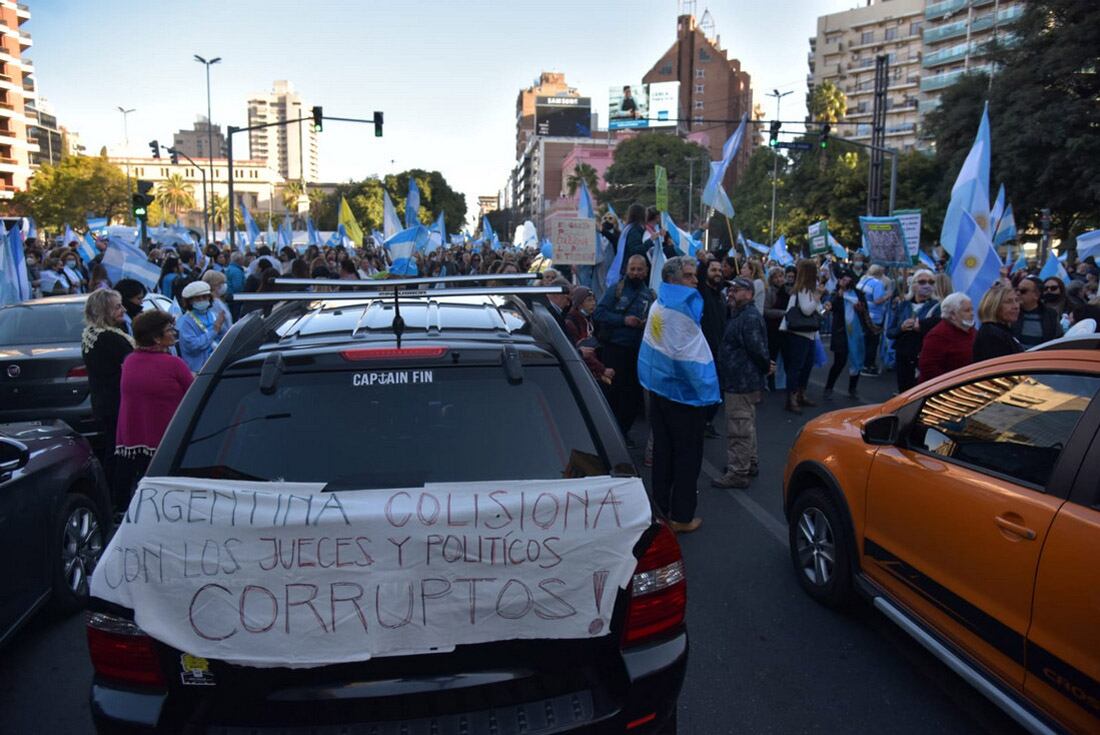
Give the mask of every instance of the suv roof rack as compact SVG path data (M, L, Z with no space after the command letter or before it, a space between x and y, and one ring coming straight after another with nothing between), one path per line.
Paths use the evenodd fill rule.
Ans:
M350 288L369 290L389 290L397 287L406 286L444 284L472 284L493 281L508 283L523 283L542 278L540 273L518 273L516 274L483 274L413 278L383 279L359 279L287 278L280 277L273 280L275 284L286 286L309 286L322 285L327 287Z
M523 296L531 296L561 294L567 293L567 286L502 286L444 289L405 289L395 286L392 290L398 298L478 296L506 296L510 295ZM377 298L389 298L391 294L366 294L352 291L336 292L317 292L296 291L286 292L241 293L234 295L233 300L237 302L323 301L359 301Z

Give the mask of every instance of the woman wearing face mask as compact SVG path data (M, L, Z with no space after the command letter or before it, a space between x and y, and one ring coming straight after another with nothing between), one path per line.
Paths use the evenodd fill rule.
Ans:
M125 508L135 486L145 472L171 419L194 377L184 362L169 352L178 339L173 317L166 312L152 310L138 315L133 324L136 348L123 363L120 384L120 400L116 447L118 486L120 490L119 504Z
M41 281L41 291L43 296L63 295L75 293L73 284L65 270L63 263L58 257L52 255L46 259L46 268L40 273Z
M143 310L143 300L147 293L145 286L140 282L134 279L125 278L119 280L115 285L115 289L120 295L125 314L123 330L132 335L132 322Z
M973 347L976 334L974 327L974 311L972 301L964 294L956 292L946 297L940 305L941 321L925 335L919 359L920 382L925 382L956 369L970 364L973 359Z
M198 372L212 353L215 346L227 330L225 314L219 311L216 315L212 307L212 295L210 287L205 281L195 281L185 287L181 297L183 312L178 325L180 355L191 371Z
M927 322L934 312L939 303L935 296L935 275L927 269L920 269L914 273L910 280L907 297L897 304L887 337L894 340L895 350L898 392L903 392L917 384L916 372L924 334L932 325Z
M41 278L38 263L38 257L35 252L28 250L25 255L25 259L29 281L33 292L35 296L41 295Z
M74 251L70 250L65 250L62 256L64 271L75 288L74 293L85 293L87 290L87 276L83 269L78 257Z
M216 315L221 314L224 318L225 332L232 327L233 319L225 300L228 289L226 276L222 272L208 271L203 275L202 280L209 285L213 297L211 311ZM215 347L220 340L221 336L216 336Z
M1042 299L1043 303L1055 310L1061 320L1067 309L1066 287L1060 277L1051 277L1043 280L1043 286Z

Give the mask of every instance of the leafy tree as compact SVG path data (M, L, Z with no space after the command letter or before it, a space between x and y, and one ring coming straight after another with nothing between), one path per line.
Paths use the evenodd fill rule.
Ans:
M299 198L305 191L305 187L304 182L297 180L291 180L284 183L280 188L280 192L284 209L290 212L296 212Z
M174 173L158 185L155 194L155 200L159 205L161 210L169 215L173 221L177 220L181 211L189 211L196 208L196 203L193 184L187 183L181 174Z
M992 142L991 189L1003 181L1019 227L1036 226L1041 208L1051 208L1054 232L1063 238L1100 224L1100 137L1096 132L1100 127L1100 58L1095 41L1096 29L1100 27L1100 5L1093 0L1033 0L1023 5L1023 14L1012 27L1012 41L993 50L995 72L991 83L984 73L966 76L942 94L940 107L926 118L926 130L935 140L937 158L945 173L937 197L947 203L951 186L974 137L984 100L988 99Z
M615 148L614 161L605 174L606 190L591 192L604 204L611 203L623 217L632 202L652 207L656 200L654 166L661 165L668 171L669 213L682 228L688 228L690 158L694 160L694 173L696 177L692 191L694 197L699 198L709 163L709 152L701 146L674 136L654 131L640 134L636 137L622 142ZM696 201L692 206L698 217L700 207Z
M815 86L809 97L807 105L814 121L836 124L847 113L847 102L846 97L842 90L829 79Z
M598 188L599 175L596 169L588 163L581 162L576 166L571 174L567 177L566 184L567 192L570 197L574 196L579 188L582 181L585 183L590 192L596 192Z
M45 164L31 178L25 191L16 193L13 203L16 209L34 217L40 226L50 230L60 231L66 223L79 227L89 215L111 219L128 216L130 211L130 198L124 173L104 157L65 156L56 166Z
M413 169L394 175L387 175L384 179L370 178L340 186L317 205L316 212L319 229L336 229L340 198L345 197L357 221L364 230L383 229L383 191L389 192L399 218L403 221L410 177L416 180L420 193L420 207L416 220L423 224L431 224L442 210L449 230L455 230L465 221L466 204L464 195L453 190L440 172Z

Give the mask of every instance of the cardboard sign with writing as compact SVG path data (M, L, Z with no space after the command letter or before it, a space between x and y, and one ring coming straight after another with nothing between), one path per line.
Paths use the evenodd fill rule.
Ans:
M581 265L594 265L596 261L596 242L597 234L595 220L587 218L575 218L555 217L550 222L550 237L553 244L554 262L558 264Z
M147 634L193 657L257 666L313 667L380 656L451 651L457 645L514 639L581 639L607 636L618 591L626 588L637 564L631 549L651 522L651 508L640 478L597 477L563 480L432 484L417 489L323 492L320 483L254 482L145 477L131 501L126 517L92 575L91 594L135 611L135 621Z
M896 217L859 217L863 237L866 244L871 262L887 266L910 266L911 260L900 220Z
M920 248L921 224L921 209L913 209L911 210L898 210L894 212L894 216L901 222L902 230L904 234L909 255L912 259L918 255Z
M828 240L828 221L820 221L809 226L808 231L808 236L809 250L811 255L821 254L830 252L830 248Z

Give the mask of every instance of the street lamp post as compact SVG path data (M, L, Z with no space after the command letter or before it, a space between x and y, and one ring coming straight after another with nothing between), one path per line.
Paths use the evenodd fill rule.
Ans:
M127 149L129 144L128 135L128 114L134 112L136 108L125 108L121 106L117 106L117 110L122 113L124 132L124 156L126 156L126 167L127 187L128 195L131 195L130 172L130 168Z
M209 210L208 220L213 227L214 214L213 210L214 170L214 154L212 146L212 124L211 101L210 67L222 61L219 56L209 60L195 54L194 59L205 66L206 76L207 99L208 149L208 162L210 169L209 195L208 196L204 185L205 210ZM213 238L213 230L206 235L208 244Z
M774 243L776 237L774 233L775 229L776 209L776 200L779 152L776 152L773 164L773 168L771 214L769 235ZM776 120L781 120L780 109L781 99L785 96L792 93L792 91L781 93L776 89L766 95L775 97L777 107Z

